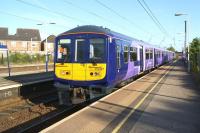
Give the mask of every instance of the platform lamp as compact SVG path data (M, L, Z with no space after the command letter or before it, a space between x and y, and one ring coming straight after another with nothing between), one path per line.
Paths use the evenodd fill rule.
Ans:
M187 29L188 31L187 26L188 19L184 21L184 25L186 25L184 27L185 31L185 35L184 48L186 54L186 46L188 42L187 43L187 38L188 34L187 31L188 33ZM190 71L190 61L189 57L190 59L189 55L190 47L188 43L188 47L187 51L188 49L187 53L188 51L187 56L188 70L189 73ZM181 16L185 15L188 16L188 14L180 13L175 13L175 16Z
M46 64L45 62L46 66L46 72L48 72L48 60L49 62L48 53L48 45L47 47L48 43L48 39L47 41L48 37L48 33L46 36L45 44L46 42L45 49L45 60ZM52 22L48 23L40 23L36 25L49 25L47 24L51 25L56 24L55 22Z

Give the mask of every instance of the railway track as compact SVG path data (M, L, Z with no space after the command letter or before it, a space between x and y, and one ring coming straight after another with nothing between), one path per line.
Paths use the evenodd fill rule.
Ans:
M21 128L14 129L7 131L10 132L38 132L47 127L64 118L72 114L89 105L95 101L96 101L104 96L100 96L100 97L94 99L80 104L69 106L70 107L62 106L63 107L59 106L56 111L55 109L54 111L39 118L35 120L34 120L27 124L21 125Z
M20 96L17 96L0 100L0 132L2 132L10 129L37 117L47 113L55 109L54 104L55 106L57 102L58 104L58 99L56 90L53 86L53 82L51 81L47 81L45 82L38 83L31 85L27 85L23 86L23 89L20 89L19 94L20 92Z
M48 91L50 92L43 93L40 95L36 96L31 95L30 97L26 99L22 98L17 98L15 99L19 99L14 102L8 105L1 107L0 112L0 132L8 130L14 128L12 127L16 127L21 124L29 121L54 110L56 109L55 106L58 101L57 93L54 91Z

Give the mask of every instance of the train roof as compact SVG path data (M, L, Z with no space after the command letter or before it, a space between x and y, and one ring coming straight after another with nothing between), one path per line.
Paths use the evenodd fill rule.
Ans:
M137 39L127 36L111 30L107 28L103 28L102 26L87 25L83 26L79 26L70 30L67 31L59 35L63 35L73 33L77 33L86 32L91 33L89 32L93 33L91 32L98 33L102 33L108 35L115 36L119 37L124 38L131 41L132 40L137 40Z
M100 26L88 25L84 25L86 26L77 26L77 27L67 31L61 34L61 35L64 34L74 33L85 32L94 32L99 33L110 34L110 30L106 28L104 28Z
M118 37L116 38L121 38L128 41L133 41L139 43L141 45L143 45L149 47L153 47L157 49L168 51L169 50L163 49L165 48L160 48L151 44L148 43L141 40L139 40L135 38L130 37L126 35L113 31L107 28L102 27L102 26L89 25L85 25L83 26L79 26L77 27L62 33L58 36L60 36L68 34L79 33L98 33L105 34L111 36Z

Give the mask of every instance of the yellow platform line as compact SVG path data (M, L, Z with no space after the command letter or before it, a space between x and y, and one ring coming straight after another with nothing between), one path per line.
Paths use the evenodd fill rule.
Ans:
M141 99L131 111L130 113L129 111L129 114L116 126L112 132L113 133L117 133L119 130L124 124L128 119L135 111L135 110L139 108L140 106L145 100L148 96L154 89L162 80L167 74L171 71L172 67L169 69L170 70L166 72L161 78L151 89L145 96Z

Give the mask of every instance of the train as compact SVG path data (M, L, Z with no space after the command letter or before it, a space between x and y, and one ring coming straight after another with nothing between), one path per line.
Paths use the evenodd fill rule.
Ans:
M174 59L175 53L159 47L157 47L146 42L125 35L100 26L90 25L86 25L82 26L79 26L58 35L55 40L54 82L54 86L57 88L59 99L59 103L62 105L69 105L81 103L99 96L110 93L115 88L121 84L130 81L142 73L146 72L158 67L163 64L171 61Z

